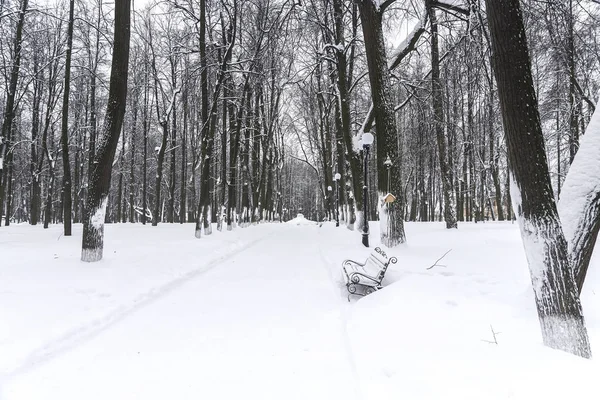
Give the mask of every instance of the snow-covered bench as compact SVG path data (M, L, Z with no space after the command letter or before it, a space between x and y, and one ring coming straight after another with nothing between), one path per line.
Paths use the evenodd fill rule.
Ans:
M349 293L348 300L352 294L357 295L364 296L382 288L381 284L390 263L397 263L397 257L388 257L386 253L377 246L364 263L359 263L355 261L348 259L343 262L343 271L347 289Z

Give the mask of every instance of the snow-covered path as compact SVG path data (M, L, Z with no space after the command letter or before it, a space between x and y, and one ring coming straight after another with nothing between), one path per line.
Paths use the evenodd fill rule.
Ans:
M132 313L87 342L36 367L11 377L4 385L5 400L64 399L221 399L259 398L267 399L360 399L356 375L345 332L344 312L347 307L319 247L319 228L315 226L296 227L282 226L274 234L190 280L172 292Z

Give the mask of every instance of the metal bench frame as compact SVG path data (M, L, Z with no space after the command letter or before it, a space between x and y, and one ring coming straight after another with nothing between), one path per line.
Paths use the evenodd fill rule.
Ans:
M386 253L380 248L376 247L373 254L372 252L363 264L349 259L345 260L342 264L346 282L346 286L349 293L348 302L351 295L365 296L382 288L381 284L390 263L397 263L397 257L392 257L388 258ZM364 267L368 267L369 271Z

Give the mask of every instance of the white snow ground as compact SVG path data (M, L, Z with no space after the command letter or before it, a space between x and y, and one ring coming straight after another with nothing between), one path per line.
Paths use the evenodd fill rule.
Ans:
M81 226L76 224L73 238L61 237L61 225L48 230L22 225L0 229L0 248L3 258L0 268L0 396L1 400L142 399L360 399L519 399L600 398L600 389L595 383L600 364L542 347L518 225L509 223L461 224L459 230L448 231L439 223L406 224L409 244L389 251L400 260L389 270L384 290L348 304L340 273L343 258L364 259L369 251L360 245L360 235L329 223L321 225L304 221L300 224L265 224L195 239L192 225L106 225L105 260L95 264L80 263ZM593 349L600 350L600 302L596 294L600 285L600 257L594 258L582 298ZM451 252L432 269L426 270L450 248ZM371 232L378 232L377 224L371 224Z

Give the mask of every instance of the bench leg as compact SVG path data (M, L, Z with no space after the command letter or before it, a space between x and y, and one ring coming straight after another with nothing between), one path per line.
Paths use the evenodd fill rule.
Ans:
M352 283L348 283L346 286L349 293L348 298L347 296L349 303L350 301L350 296L354 295L359 296L365 296L370 294L382 288L381 287L381 286L376 287L368 286ZM357 289L360 287L362 288L362 292Z

